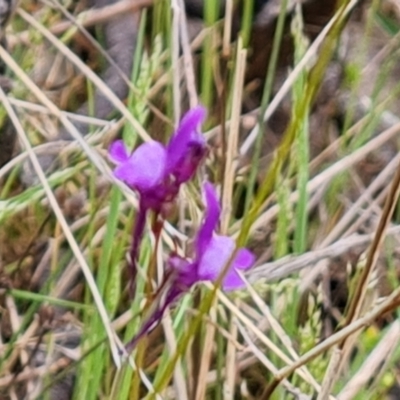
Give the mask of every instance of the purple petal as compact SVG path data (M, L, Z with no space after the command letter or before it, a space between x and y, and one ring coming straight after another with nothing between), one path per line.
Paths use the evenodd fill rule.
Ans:
M128 161L129 157L129 155L125 146L124 142L121 140L117 140L112 143L109 148L109 157L112 162L116 164L124 163L124 162Z
M204 143L189 142L187 146L185 153L175 165L172 169L168 166L168 172L171 172L174 176L176 181L180 184L189 181L193 177L201 162L205 156L207 151L207 148Z
M128 160L116 167L114 174L117 178L122 180L140 192L148 190L155 187L163 178L165 173L166 159L166 150L164 146L157 142L153 141L153 142L144 143L134 151Z
M199 127L204 120L206 115L206 111L204 107L200 106L197 106L186 113L183 117L175 133L172 137L168 145L168 153L172 157L171 161L179 156L177 154L181 155L184 151L188 143L193 141L204 142L204 138L198 130Z
M214 235L208 244L207 248L205 250L200 256L198 263L198 275L200 280L206 280L215 281L225 266L232 254L235 248L235 243L231 238L224 236Z
M246 270L253 266L255 262L255 255L249 250L245 248L242 248L237 251L235 259L233 260L232 267L236 269Z
M203 224L200 228L197 237L196 249L197 253L197 257L205 252L208 245L212 238L213 231L215 230L219 220L221 211L218 199L214 187L211 183L207 182L204 185L203 189L206 202L206 215Z
M198 275L201 280L206 280L215 281L221 273L235 250L235 242L231 238L224 236L214 235L206 250L199 261L198 270ZM236 271L237 269L244 270L250 268L253 264L255 259L253 254L248 249L239 249L236 256L232 262L222 282L222 288L227 291L239 289L244 287L244 282Z
M226 291L231 291L241 289L245 287L245 285L242 279L236 271L235 269L230 269L225 276L222 283L222 288Z
M192 158L191 152L197 155L200 153L199 149L205 149L206 145L205 144L205 140L199 129L200 126L206 115L205 107L199 106L188 111L182 119L175 133L171 139L167 147L168 155L168 173L178 171L183 168L181 164L196 164L191 160ZM194 172L193 168L190 170L191 174L188 179L192 176ZM184 175L188 175L188 168L187 167ZM196 149L194 153L192 147ZM189 162L185 159L189 157ZM204 155L205 150L201 152Z
M232 264L224 278L222 285L223 289L227 291L236 290L244 287L245 285L242 279L236 271L237 270L246 270L252 266L255 261L255 257L253 253L243 247L242 249L239 249L234 260L233 260Z

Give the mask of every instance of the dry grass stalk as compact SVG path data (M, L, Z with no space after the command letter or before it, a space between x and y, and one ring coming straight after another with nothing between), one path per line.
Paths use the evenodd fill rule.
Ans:
M217 311L215 304L210 310L209 317L213 323L207 325L204 341L201 354L201 360L193 360L194 364L200 362L200 367L197 380L197 385L195 395L195 400L204 400L206 393L207 385L205 384L207 375L210 368L211 356L212 358L214 347L214 341L216 329L216 323Z
M318 56L318 50L337 20L342 14L340 8L320 33L308 49L300 61L289 75L280 89L268 106L263 117L264 121L268 121L269 119L276 110L286 95L288 94L294 83L302 72L308 67L313 64L313 60ZM240 147L240 155L245 155L254 143L258 134L258 126L257 124ZM358 2L358 0L352 0L347 5L342 16L349 15Z
M338 161L310 180L307 185L307 191L311 194L322 186L326 186L335 176L348 170L366 157L366 155L374 151L395 137L400 131L400 122L384 131L378 136L372 139L363 146ZM253 232L271 223L271 222L276 216L279 210L279 206L277 204L267 209L264 213L262 213L252 226L251 232ZM289 201L295 203L298 199L298 192L296 191L290 195ZM237 232L240 226L241 220L231 227L231 232ZM234 233L235 238L238 234Z
M75 239L65 218L54 194L48 182L36 155L34 153L24 130L20 123L18 118L10 104L4 91L0 88L0 98L17 132L20 139L29 155L30 160L47 196L51 207L57 219L61 226L67 240L82 270L91 291L109 339L111 351L116 365L121 367L121 358L120 354L124 354L125 350L124 347L111 327L103 301L100 295L95 281L88 265ZM50 104L50 109L55 107L46 99L45 103ZM0 46L0 55L4 57L1 53L5 51ZM65 121L73 127L69 120Z
M344 324L349 325L360 317L370 279L376 265L383 243L387 230L400 195L400 164L392 181L390 192L386 200L385 206L373 241L369 250L367 261L355 288L355 291L350 299L350 303ZM341 354L341 357L336 359L335 364L329 375L327 374L324 379L330 382L331 387L344 367L357 340L357 335L353 334L345 338L336 347Z
M196 88L195 74L191 49L188 31L188 25L186 15L184 12L180 12L180 21L179 25L181 45L182 45L183 57L184 70L188 95L189 99L190 109L198 105L198 96ZM180 7L183 11L184 6L183 0L179 0Z
M106 22L113 18L115 18L128 12L135 12L143 8L150 6L153 2L153 0L123 0L104 7L85 11L75 16L73 20L59 22L49 29L53 35L61 35L71 28L76 27L81 30L99 24ZM10 37L8 41L9 46L12 48L21 43L29 43L30 37L30 32L26 31Z
M223 400L233 400L234 398L236 378L237 371L236 360L236 346L233 341L229 341L227 345L226 358L226 377L224 381L223 388ZM237 326L237 322L235 317L233 317L230 322L230 329L229 333L234 340L236 340L238 331Z
M347 383L337 396L338 400L351 400L372 380L377 380L380 370L383 370L385 365L390 359L392 354L397 347L400 339L400 321L394 321L391 325L386 333L375 347L363 364L352 378Z
M233 190L238 163L238 140L240 119L241 101L243 90L246 62L247 51L242 48L241 40L239 39L238 43L235 76L234 83L234 92L231 116L231 124L229 130L226 149L224 175L224 182L222 200L223 213L221 225L221 229L222 233L226 234L229 226L232 215L232 200Z
M72 63L89 79L93 82L93 83L107 98L135 129L143 140L146 141L152 140L144 129L128 110L122 102L113 92L88 66L65 45L54 36L51 32L38 22L31 16L23 10L19 9L18 14L47 39L62 54ZM43 97L39 90L37 89L32 91L39 100L42 96ZM65 127L74 138L79 141L73 133L74 129L69 129L69 127L64 125ZM59 116L59 109L56 115L54 116Z
M307 252L299 256L288 256L273 262L263 264L257 267L253 271L249 271L248 278L250 282L255 282L260 279L266 279L269 281L274 281L278 279L286 277L307 267L312 266L321 261L327 259L332 259L347 252L352 248L369 244L373 239L373 234L360 235L355 234L344 239L338 241L327 247ZM397 235L400 233L400 229L397 225L388 230L388 235ZM305 284L301 287L305 290L310 284ZM323 272L320 268L319 273Z

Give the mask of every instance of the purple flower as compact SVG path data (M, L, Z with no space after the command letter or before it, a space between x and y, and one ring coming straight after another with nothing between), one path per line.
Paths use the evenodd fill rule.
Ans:
M117 165L114 171L114 176L123 181L140 194L140 201L143 208L161 212L166 204L172 202L178 193L180 185L192 178L206 153L206 142L199 128L205 118L206 112L203 107L199 106L186 112L176 131L166 146L156 141L152 141L142 144L130 155L122 140L115 141L110 147L109 152L110 159Z
M209 183L204 183L204 192L207 205L206 215L197 235L195 245L195 258L191 261L174 254L169 257L167 274L168 284L165 285L165 293L162 302L131 341L126 346L128 352L132 350L142 336L149 333L160 321L167 307L174 303L182 294L190 290L192 286L202 281L215 281L224 270L234 253L235 249L235 242L230 237L218 235L214 232L219 221L221 210L214 187ZM254 264L255 256L248 249L242 248L236 252L227 269L222 281L222 288L227 291L239 289L244 287L244 283L236 270L247 270Z
M229 237L218 235L214 233L219 221L221 211L214 187L209 183L204 183L204 192L207 205L206 216L197 236L195 245L196 255L192 262L175 255L170 257L169 261L169 265L171 269L176 271L177 276L176 280L178 285L188 288L201 281L216 281L235 251L235 241ZM236 270L246 270L252 266L255 259L253 253L244 248L240 248L236 253L230 264L222 281L222 288L227 291L243 288L244 284Z

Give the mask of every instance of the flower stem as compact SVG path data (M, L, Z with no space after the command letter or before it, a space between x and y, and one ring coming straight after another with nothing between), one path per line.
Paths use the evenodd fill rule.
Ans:
M137 270L137 260L138 256L139 248L143 235L146 220L147 208L140 203L135 222L133 230L133 236L130 253L130 259L129 272L130 274L129 291L132 300L134 296L134 284L136 276Z
M160 322L167 307L174 303L174 302L182 293L180 290L170 286L167 290L169 291L162 303L156 308L147 320L142 326L137 333L125 346L127 353L130 354L136 346L141 338L146 335L150 334L153 330Z

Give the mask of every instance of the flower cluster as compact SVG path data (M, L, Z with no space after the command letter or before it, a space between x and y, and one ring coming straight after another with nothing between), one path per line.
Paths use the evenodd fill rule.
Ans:
M114 176L124 182L139 193L140 197L139 209L134 227L132 244L130 254L130 284L131 294L133 290L133 284L136 273L136 260L138 256L139 247L145 226L146 216L149 210L165 216L179 191L180 185L186 182L192 178L206 153L206 142L199 128L205 117L206 113L205 109L199 106L191 110L183 117L178 128L167 145L165 146L158 142L152 141L142 144L130 155L122 140L115 141L109 148L109 157L117 166L114 171Z
M117 165L113 174L140 194L139 209L136 218L131 249L131 289L136 269L136 260L145 225L147 212L152 209L160 217L165 217L170 206L178 194L180 186L191 179L205 156L207 148L199 127L205 118L205 110L201 107L196 107L188 112L183 118L178 128L166 146L154 141L142 144L130 155L122 141L117 141L112 144L109 151L110 158ZM138 339L151 330L161 319L166 308L182 295L187 292L197 283L203 281L216 281L223 272L222 286L223 290L235 290L243 287L243 282L237 271L250 269L254 262L254 255L248 250L244 248L235 251L235 244L232 239L215 233L220 217L221 211L216 192L212 184L206 182L203 187L206 209L204 220L196 235L194 257L185 258L175 254L170 255L167 262L166 275L170 281L165 285L161 303L126 348L131 349L136 345Z
M138 147L133 153L129 154L122 140L114 142L110 147L109 154L111 159L117 166L114 171L115 176L139 192L141 207L147 210L151 209L159 213L163 211L166 205L174 200L178 193L180 185L191 179L196 171L198 166L206 154L206 142L199 129L205 117L205 108L197 107L188 112L184 117L174 135L166 146L154 141L147 142Z

